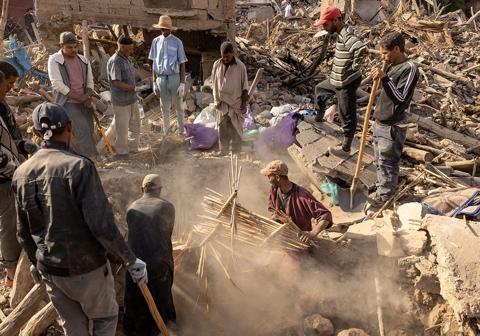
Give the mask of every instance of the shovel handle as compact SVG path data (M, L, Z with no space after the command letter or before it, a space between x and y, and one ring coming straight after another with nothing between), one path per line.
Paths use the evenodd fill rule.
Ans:
M154 300L146 284L138 284L139 287L148 305L150 311L158 327L162 334L162 336L167 336L169 335L168 330L157 308Z

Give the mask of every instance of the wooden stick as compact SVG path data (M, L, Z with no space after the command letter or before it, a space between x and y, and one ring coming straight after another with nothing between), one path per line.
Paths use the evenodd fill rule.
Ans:
M254 79L249 88L248 93L249 100L251 99L253 92L255 89L263 74L264 70L264 68L259 68L256 73L256 75Z
M88 36L88 25L87 20L82 20L82 32L83 50L84 56L89 62L91 58L90 51L90 42Z
M169 334L168 330L157 308L154 300L147 285L142 283L142 284L139 283L138 285L146 301L150 311L158 327L162 334L162 336L168 336Z

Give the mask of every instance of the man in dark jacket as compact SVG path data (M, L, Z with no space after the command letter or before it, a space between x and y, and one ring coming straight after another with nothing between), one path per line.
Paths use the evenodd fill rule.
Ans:
M146 265L131 252L117 228L111 207L104 192L100 179L94 165L89 159L69 152L69 146L72 135L72 125L63 107L57 104L43 103L35 108L32 116L35 133L43 138L42 146L33 156L16 170L12 182L12 187L16 196L18 221L17 233L19 242L27 254L32 264L32 276L36 282L44 281L51 301L59 314L66 336L89 335L89 321L93 321L93 336L115 336L118 312L112 272L106 256L107 251L120 259L137 282L143 283L147 281Z
M330 211L321 203L314 198L312 194L305 189L291 182L288 178L288 166L280 160L276 160L269 163L265 168L260 171L262 175L267 176L272 186L269 197L268 204L268 209L274 219L277 219L279 212L286 214L298 227L303 233L306 240L314 238L322 231L332 226L332 216Z
M380 50L382 58L389 66L385 74L380 68L373 70L371 75L373 79L381 79L381 92L375 107L373 115L375 122L373 126L373 135L374 151L377 169L377 191L369 200L367 208L373 211L379 208L393 196L397 187L401 154L406 138L407 114L419 76L419 71L414 62L405 56L405 39L401 33L397 32L388 35L380 41Z
M148 264L149 281L148 286L165 323L176 322L176 313L171 290L173 283L174 268L171 236L173 231L175 219L175 209L172 203L160 198L162 187L160 177L155 174L146 175L142 184L143 196L130 205L127 211L128 237L128 245L136 255ZM128 336L158 336L159 331L139 290L128 276L126 282L124 328Z

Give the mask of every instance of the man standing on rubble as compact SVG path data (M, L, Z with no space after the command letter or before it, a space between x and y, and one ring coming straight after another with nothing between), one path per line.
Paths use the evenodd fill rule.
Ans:
M78 55L78 41L75 34L71 32L63 32L60 36L60 45L61 49L56 53L50 56L48 62L48 70L49 76L54 92L54 102L63 106L74 125L72 146L74 151L79 154L90 158L95 157L98 153L95 145L92 103L91 97L94 89L94 84L91 65L89 61L82 55Z
M280 160L276 160L269 163L265 168L261 170L261 174L268 177L269 181L272 185L268 201L268 209L274 219L282 220L282 215L285 214L291 219L304 234L303 240L307 240L315 238L320 232L331 227L333 223L331 213L323 204L316 200L312 194L303 188L290 181L288 177L288 166Z
M154 39L151 46L149 57L153 62L153 88L156 95L160 97L163 117L163 132L164 136L168 135L170 127L170 113L174 108L176 111L178 126L178 135L184 136L184 115L181 102L186 92L185 79L187 58L184 49L182 41L171 33L174 29L171 18L166 15L162 15L159 19L159 23L152 26L161 30L162 34Z
M161 316L166 324L176 322L176 313L171 290L173 284L174 268L172 244L171 240L175 219L175 208L171 203L161 198L162 185L160 176L156 174L145 175L142 185L143 196L131 204L127 211L126 219L128 226L128 244L134 253L148 264L149 281L148 286L159 310ZM159 331L150 313L147 305L138 288L128 276L126 280L124 326L127 336L157 336Z
M374 80L380 79L382 89L374 110L373 117L375 121L373 128L373 138L375 159L377 168L377 191L368 199L367 208L371 211L377 210L393 196L397 188L400 162L401 155L406 138L407 120L407 114L419 76L419 71L414 62L405 55L405 40L402 33L395 32L389 34L380 41L380 52L382 58L389 66L385 72L378 68L373 70L371 75Z
M216 119L219 130L219 143L220 155L227 155L230 148L230 141L233 153L240 153L243 131L244 116L249 98L248 93L249 88L246 68L243 62L235 56L232 42L223 42L220 48L221 58L214 63L212 73L214 103L216 110Z
M356 100L356 92L361 83L362 77L360 70L360 66L366 53L366 47L362 41L354 34L354 29L343 22L341 10L333 6L328 6L322 11L319 19L313 25L317 27L321 26L330 34L337 33L335 52L332 70L328 79L318 84L315 88L315 97L318 109L316 117L316 121L321 122L324 117L327 101L336 96L338 112L341 121L343 132L343 139L342 144L329 149L331 154L342 157L347 157L349 156L357 124Z
M118 314L118 308L112 271L106 255L107 251L122 261L133 278L138 282L143 283L147 281L146 264L135 256L127 246L114 221L114 217L93 162L82 156L71 153L68 148L72 137L72 124L62 105L43 103L35 108L32 117L35 134L43 139L40 149L27 161L16 170L11 184L16 197L18 220L18 240L32 264L31 269L33 279L37 283L44 281L51 301L59 315L66 336L78 335L89 336L89 321L93 322L93 336L115 336Z
M23 140L22 135L16 121L12 110L5 100L5 96L13 87L19 76L17 70L9 62L0 61L0 72L4 74L4 78L1 83L0 96L0 121L1 125L0 132L2 140L2 149L0 155L7 159L3 161L5 171L0 174L0 216L0 267L6 268L6 274L4 283L6 287L12 287L16 267L20 254L21 248L16 238L16 227L17 221L15 207L14 196L11 187L11 178L14 170L13 168L27 158L28 154L32 154L36 150L36 146L32 142Z
M118 48L116 53L111 57L107 63L107 68L108 78L111 90L111 97L114 110L114 123L116 130L116 138L114 145L118 157L127 157L130 151L129 147L128 136L129 128L134 139L134 144L132 148L132 153L138 150L140 131L140 115L138 107L135 82L135 72L132 64L129 58L133 53L133 41L130 37L122 35L118 39Z

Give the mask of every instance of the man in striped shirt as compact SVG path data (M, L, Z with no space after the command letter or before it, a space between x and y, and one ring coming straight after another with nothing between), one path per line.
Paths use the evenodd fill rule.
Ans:
M380 43L381 57L389 66L385 72L378 68L373 70L371 74L373 79L381 79L381 86L382 90L376 104L373 116L375 120L373 127L373 134L374 150L377 169L377 191L368 201L367 208L372 211L381 207L394 194L398 184L400 158L406 138L407 114L419 76L418 68L411 59L408 59L404 52L405 48L405 40L402 34L398 32L394 32L383 38Z
M333 6L328 6L322 12L319 20L314 23L314 26L318 27L322 26L330 34L337 33L337 37L333 65L330 77L326 80L318 84L315 88L315 97L318 107L316 121L321 122L324 116L327 101L336 96L338 111L342 126L344 139L340 145L329 149L330 153L342 157L346 157L349 155L357 124L356 103L356 92L361 83L362 77L360 70L360 65L366 53L366 48L364 44L354 33L354 29L343 22L341 10Z

